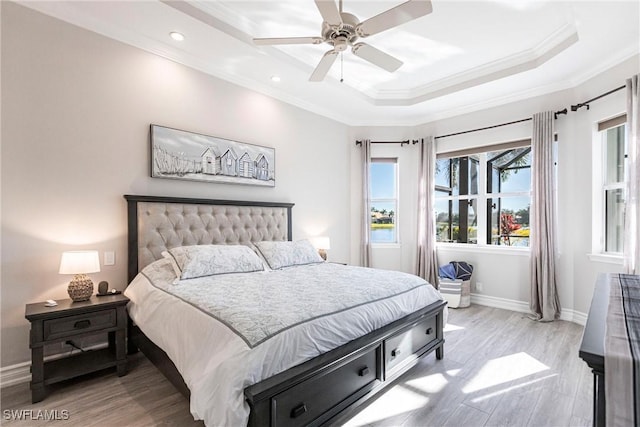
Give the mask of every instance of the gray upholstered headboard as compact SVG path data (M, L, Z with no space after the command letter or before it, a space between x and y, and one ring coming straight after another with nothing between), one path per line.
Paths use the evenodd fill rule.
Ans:
M291 240L292 231L291 210L294 204L284 203L237 201L125 195L128 206L128 283L130 283L138 272L147 265L162 257L162 252L177 246L208 244L247 244L260 241L276 241Z

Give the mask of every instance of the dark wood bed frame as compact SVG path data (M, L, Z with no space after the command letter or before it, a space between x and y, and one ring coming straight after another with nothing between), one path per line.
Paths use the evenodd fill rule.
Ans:
M274 426L325 425L337 423L352 413L347 411L365 402L388 386L418 362L420 358L435 351L437 360L444 357L443 314L446 302L440 301L431 304L407 316L333 350L246 388L245 397L250 407L249 427ZM138 273L138 202L176 203L183 204L276 207L286 209L288 214L287 238L292 241L291 203L256 202L127 195L128 212L128 284ZM145 336L139 328L129 319L128 338L129 354L139 349L155 365L184 396L190 396L189 390L177 369L166 353Z

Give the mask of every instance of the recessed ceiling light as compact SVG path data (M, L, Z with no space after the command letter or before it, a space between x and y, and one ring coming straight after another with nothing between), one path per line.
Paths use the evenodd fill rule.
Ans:
M184 35L178 32L172 32L169 34L171 37L171 38L177 41L183 41L185 37L184 36Z
M281 81L281 78L279 76L275 75L274 75L272 76L271 77L271 81L276 82L276 83Z

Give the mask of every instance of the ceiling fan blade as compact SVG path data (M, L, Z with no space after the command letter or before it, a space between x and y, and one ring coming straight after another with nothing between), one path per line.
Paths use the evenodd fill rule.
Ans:
M308 81L318 82L324 80L331 67L337 58L338 56L338 52L334 50L329 50L331 51L326 52L321 60L313 72Z
M432 5L430 0L410 0L393 8L381 13L362 22L357 26L356 31L360 37L365 37L376 34L402 24L426 15L432 12Z
M396 71L403 63L403 62L392 56L370 45L361 42L354 45L352 49L353 54L373 64L390 72Z
M254 44L259 45L276 45L299 44L321 44L324 40L320 37L291 37L287 38L254 38L253 40Z
M343 22L340 13L336 4L334 0L315 0L316 5L324 21L326 22L331 26L340 26Z

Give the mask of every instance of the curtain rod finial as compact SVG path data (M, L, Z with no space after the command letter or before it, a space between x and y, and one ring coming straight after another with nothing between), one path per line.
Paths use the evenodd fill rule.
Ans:
M554 119L557 119L558 117L558 115L566 115L568 113L567 108L565 108L562 110L554 112Z

